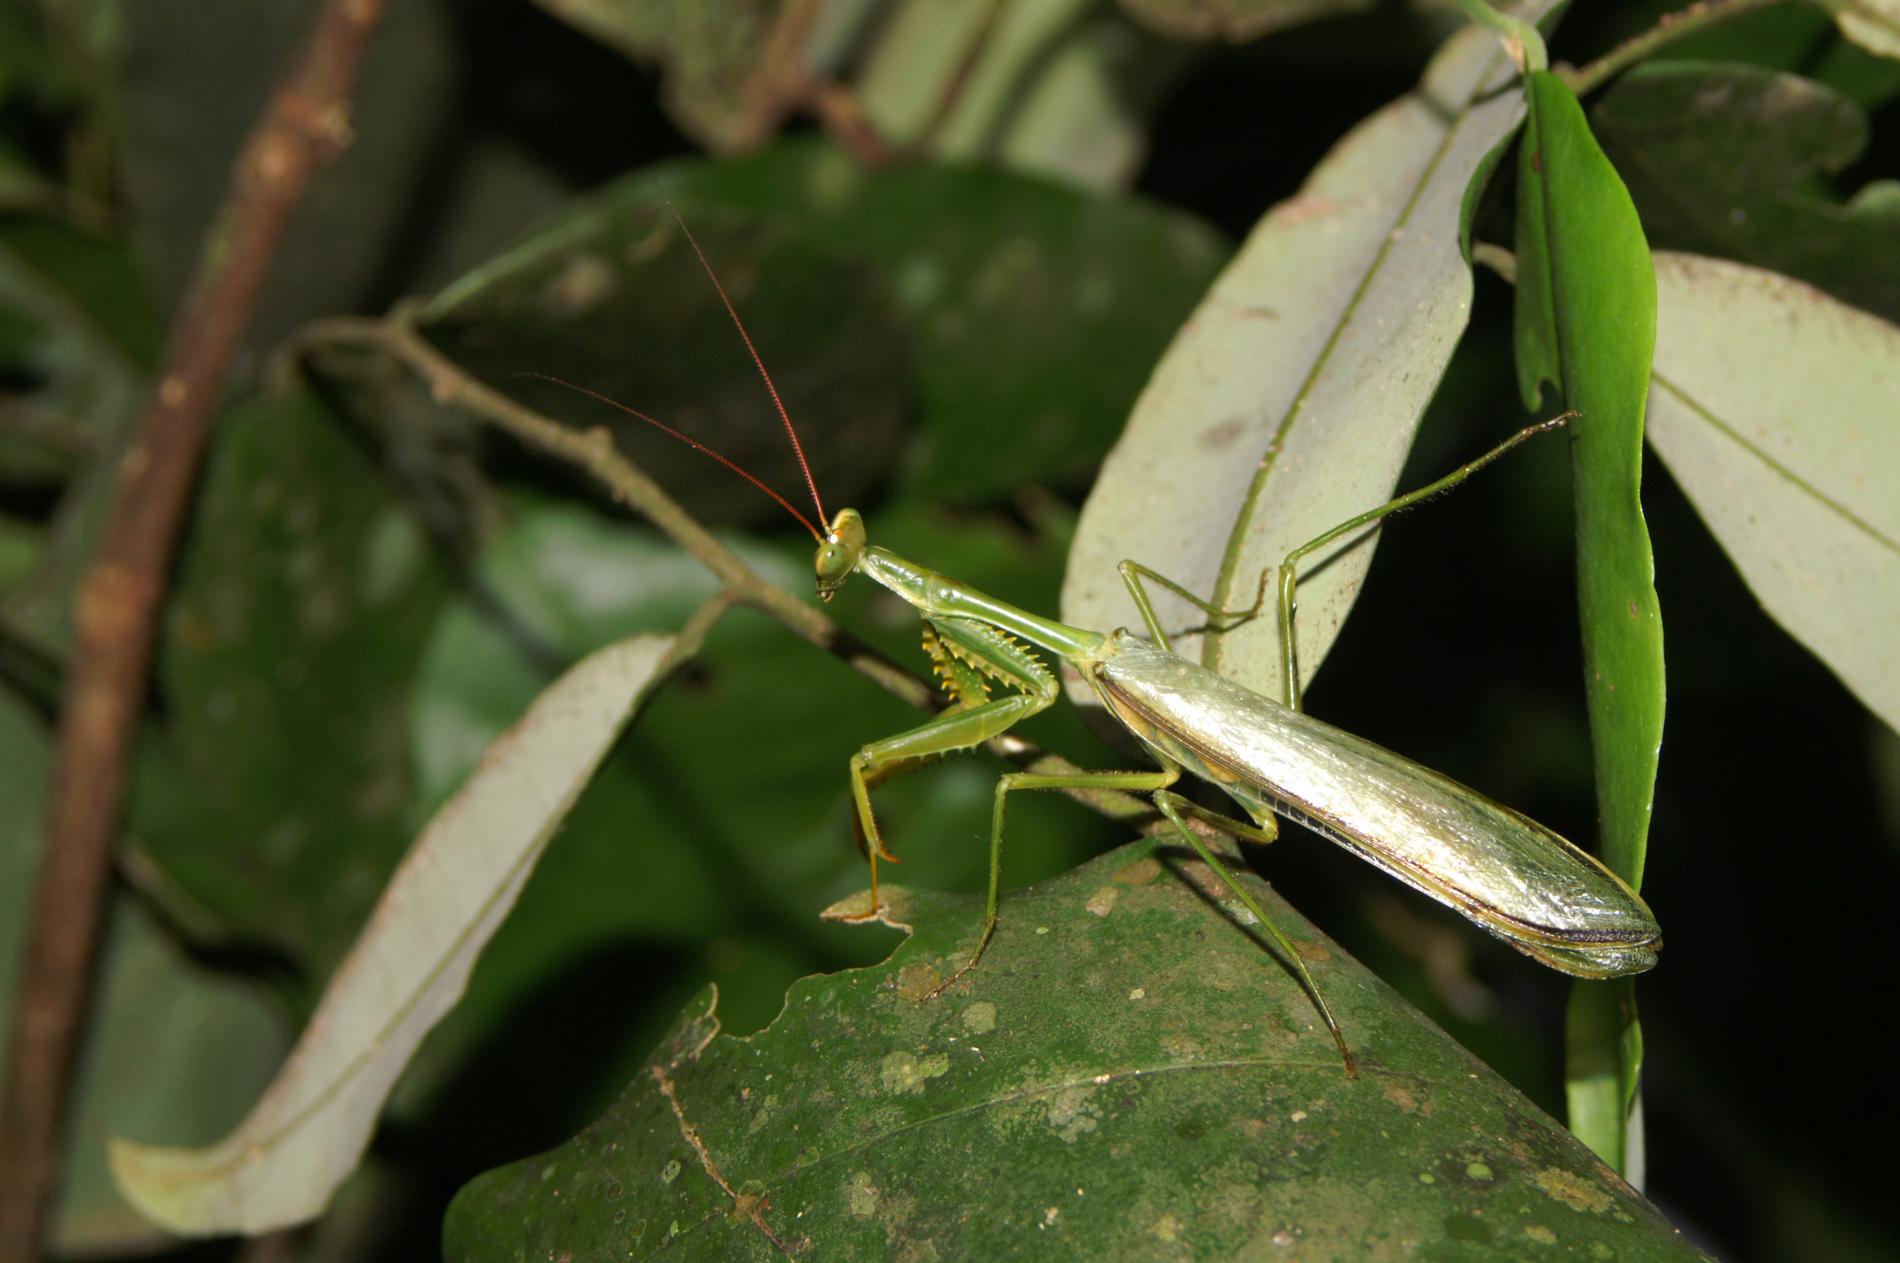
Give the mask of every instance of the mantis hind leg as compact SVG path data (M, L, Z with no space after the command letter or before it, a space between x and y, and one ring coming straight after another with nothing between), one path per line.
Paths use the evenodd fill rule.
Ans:
M1335 1041L1349 1077L1356 1077L1356 1063L1339 1026L1303 959L1234 874L1185 822L1184 813L1203 819L1236 836L1262 842L1273 842L1275 834L1216 813L1172 792L1169 788L1179 779L1181 769L1171 766L1156 772L1130 771L1062 774L1010 773L998 779L994 796L985 919L979 939L968 960L921 998L931 1000L958 982L978 964L993 938L998 918L1002 837L1008 793L1020 790L1114 789L1148 793L1175 830L1220 877L1276 944L1282 957L1315 1005Z
M1529 439L1556 429L1581 414L1571 411L1521 429L1493 448L1433 482L1350 519L1289 552L1277 568L1279 632L1285 705L1300 710L1300 694L1294 619L1298 563L1302 558L1346 535L1371 528L1384 519L1457 486L1473 474Z
M1345 1040L1340 1026L1303 959L1290 941L1268 916L1231 870L1184 820L1183 812L1213 819L1222 830L1244 834L1245 826L1198 806L1162 787L1154 792L1153 800L1175 830L1217 874L1278 947L1279 953L1310 998L1324 1021L1335 1043L1349 1078L1356 1077L1356 1061Z
M1531 438L1555 430L1579 415L1574 410L1520 429L1493 448L1433 482L1347 520L1287 553L1280 565L1262 570L1252 606L1229 611L1199 596L1180 583L1132 560L1125 560L1117 567L1155 645L1171 649L1168 635L1161 626L1145 587L1149 581L1189 602L1208 616L1207 630L1226 631L1259 617L1264 608L1268 577L1277 574L1278 637L1282 656L1283 703L1292 709L1301 709L1294 616L1298 566L1302 558L1350 533L1374 527L1385 518L1453 488L1479 470Z

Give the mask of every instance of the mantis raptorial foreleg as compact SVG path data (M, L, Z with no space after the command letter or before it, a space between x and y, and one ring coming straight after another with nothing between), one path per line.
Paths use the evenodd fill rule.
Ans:
M943 668L953 700L953 708L912 730L865 745L849 761L852 793L871 868L871 908L857 920L874 916L879 908L877 863L880 858L894 862L897 858L883 845L869 797L870 786L907 766L932 757L977 747L1052 704L1060 692L1055 677L1026 647L999 631L965 619L930 620L934 638L926 643ZM1017 691L989 701L983 680L996 680Z

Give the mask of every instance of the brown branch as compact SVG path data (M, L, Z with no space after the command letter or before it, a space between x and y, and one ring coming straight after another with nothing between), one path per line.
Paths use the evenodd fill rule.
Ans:
M127 775L127 756L141 710L167 576L221 388L289 215L317 169L349 143L348 103L364 48L382 10L382 0L326 0L301 53L237 158L221 211L207 238L192 286L174 322L162 373L119 466L105 532L74 599L75 644L59 734L29 940L15 1001L4 1096L0 1098L0 1262L25 1263L35 1257L55 1178L59 1135L74 1053L85 1008Z

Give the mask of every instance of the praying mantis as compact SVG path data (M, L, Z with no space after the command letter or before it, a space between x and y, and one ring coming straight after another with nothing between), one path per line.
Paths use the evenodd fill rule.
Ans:
M1115 790L1146 795L1172 828L1219 877L1266 934L1317 1009L1351 1077L1357 1064L1342 1030L1302 957L1230 869L1187 822L1190 815L1238 838L1265 843L1277 838L1276 814L1303 823L1547 966L1581 978L1616 978L1654 966L1662 943L1656 919L1639 895L1610 869L1554 832L1450 779L1305 713L1298 704L1293 620L1298 564L1303 556L1461 482L1523 441L1568 422L1574 413L1528 427L1442 479L1351 519L1293 551L1277 569L1278 620L1286 690L1279 701L1248 689L1174 653L1148 594L1148 583L1173 591L1219 624L1259 618L1268 591L1266 573L1251 609L1224 611L1136 561L1124 560L1118 570L1145 624L1145 639L1124 628L1102 633L1033 614L871 543L862 515L851 507L827 516L792 420L739 314L699 244L681 221L680 227L715 287L766 386L803 472L821 527L763 482L711 448L647 415L579 387L718 461L776 500L816 539L815 592L826 602L854 575L864 575L914 608L924 622L924 644L951 702L943 712L905 732L867 743L848 762L851 796L872 873L868 919L879 912L877 863L898 858L884 845L869 793L878 782L930 758L975 748L1054 704L1061 688L1037 650L1069 666L1154 760L1154 770L1004 773L994 787L984 925L969 958L923 998L938 996L978 965L996 930L1007 795L1021 790ZM1238 804L1247 821L1226 817L1174 791L1185 772L1213 785Z

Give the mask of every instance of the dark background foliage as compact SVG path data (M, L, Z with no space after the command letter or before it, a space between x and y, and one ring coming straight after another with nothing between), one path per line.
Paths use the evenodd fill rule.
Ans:
M246 344L233 401L259 390L271 355L302 323L440 291L610 180L685 159L663 175L737 289L833 486L852 492L890 541L956 575L1052 613L1074 510L1153 359L1230 247L1358 120L1408 89L1451 19L1389 5L1231 46L1138 39L1156 65L1132 194L912 185L844 213L803 199L805 120L761 154L705 160L662 105L662 76L523 2L394 4L365 69L353 147L301 208ZM181 1056L205 1091L152 1113L113 1099L158 1092L152 1068L93 1061L98 1125L184 1143L210 1140L243 1106L214 1080L268 1072L282 1030L295 1030L405 843L458 766L426 734L510 717L548 670L611 631L674 624L703 585L563 472L466 431L403 427L422 407L406 382L330 364L323 392L235 403L221 428L178 570L115 908L160 971L191 971L167 1009L136 1011L131 983L104 990L97 1032L178 1021L211 991L245 998ZM1664 472L1644 484L1668 636L1670 701L1645 893L1668 932L1664 964L1642 981L1649 1194L1697 1243L1727 1259L1876 1259L1900 1248L1891 1207L1888 909L1900 874L1900 745L1820 665L1766 620ZM840 799L847 752L911 720L843 669L757 619L736 621L650 710L585 801L478 974L468 1003L426 1047L360 1175L326 1221L289 1246L301 1259L431 1257L446 1200L475 1173L563 1141L610 1102L685 999L714 977L729 1031L765 1025L791 978L882 955L890 936L816 925L816 909L860 880ZM72 580L90 540L105 471L199 250L234 152L310 15L298 0L171 0L80 6L5 0L0 35L0 786L5 791L0 934L16 935ZM1568 557L1563 451L1533 449L1389 531L1360 604L1307 700L1316 713L1486 789L1573 838L1593 833ZM1842 205L1892 168L1900 71L1844 44L1820 11L1782 4L1668 51L1669 58L1729 62L1744 100L1771 70L1802 76L1798 110L1659 133L1645 121L1691 113L1664 76L1631 77L1584 102L1659 246L1715 253L1789 271L1890 319L1900 318L1900 232L1882 204ZM1561 1113L1561 983L1336 851L1303 836L1258 861L1287 898L1553 1113ZM1146 312L1114 312L1089 338L999 348L948 336L904 296L901 258L919 240L946 266L979 253L997 204L1068 240L1145 198L1105 240L1136 258L1166 222L1191 241L1145 276ZM483 371L571 371L624 353L624 377L589 381L722 444L764 408L744 352L685 263L584 329L536 325L536 357L483 363L479 332L508 317L505 291L433 314L432 335ZM1506 288L1480 269L1473 322L1402 483L1435 477L1516 424ZM974 888L988 770L937 768L890 791L911 882ZM807 545L705 468L630 434L629 448L767 563L795 577ZM1564 20L1553 53L1579 64L1655 21L1656 5L1587 6ZM1011 854L1012 883L1063 869L1119 836L1075 807L1036 802L1074 847ZM126 1233L76 1126L70 1240ZM604 615L543 569L576 548L628 575L622 607ZM914 654L913 629L858 605L839 618L896 655ZM1710 187L1761 212L1745 234L1691 212ZM1033 734L1083 761L1110 761L1067 716ZM1508 241L1508 201L1494 188L1478 234ZM1063 439L1019 460L1029 410ZM151 1257L234 1258L241 1247L213 1243ZM548 394L539 406L598 421L579 401ZM738 775L733 750L763 745Z

